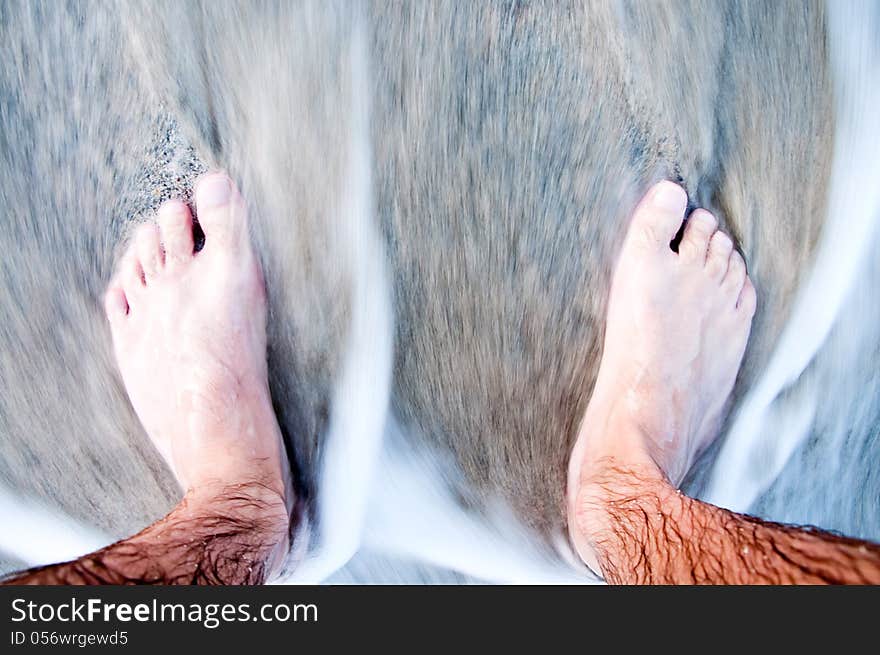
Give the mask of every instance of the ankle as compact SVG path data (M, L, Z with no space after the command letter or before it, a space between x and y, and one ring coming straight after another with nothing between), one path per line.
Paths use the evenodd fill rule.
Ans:
M609 400L596 393L585 414L570 464L568 488L568 508L570 537L578 553L589 568L598 574L602 572L602 543L608 540L609 533L613 528L611 517L613 505L621 499L643 492L648 487L669 487L668 482L649 452L645 435L626 406L626 399L618 397Z
M620 550L626 546L618 538L616 527L619 520L619 509L622 505L639 504L645 502L645 506L660 507L669 494L677 493L664 476L660 469L647 457L635 462L632 458L622 459L612 454L593 461L585 469L573 498L571 525L572 538L580 555L591 570L603 576L607 574L608 563L621 559ZM651 499L650 504L644 501Z
M204 481L197 487L188 490L176 511L187 516L228 522L245 527L250 538L264 550L273 552L272 560L283 556L289 548L290 524L291 519L290 508L283 480L266 478L242 480L234 483L218 480Z
M189 430L183 431L173 439L170 463L181 486L188 495L195 492L201 500L234 487L239 487L258 491L258 486L270 491L284 499L289 492L284 481L289 477L289 467L281 431L269 401L260 402L244 399L236 405L236 413L229 418L211 416L209 421L197 417L190 421Z
M271 531L277 523L287 522L288 513L283 481L272 478L250 479L232 482L216 479L203 481L198 485L188 489L181 503L189 512L203 514L221 514L243 520L250 520Z
M579 469L576 482L580 486L594 478L604 476L609 464L613 463L617 468L636 470L660 470L649 448L650 438L635 418L627 397L617 396L606 400L597 393L587 409L579 429L577 453Z

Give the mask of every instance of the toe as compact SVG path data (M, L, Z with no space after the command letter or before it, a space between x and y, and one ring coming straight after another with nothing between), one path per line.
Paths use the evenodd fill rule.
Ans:
M708 253L706 263L706 270L708 275L717 282L721 281L727 272L729 259L733 249L733 243L731 238L725 233L717 230L709 241Z
M146 223L139 227L135 237L135 246L137 255L143 269L146 282L148 283L156 277L162 268L162 254L160 243L158 228L154 223Z
M633 238L645 245L656 250L670 249L670 243L675 237L682 224L687 203L687 195L683 188L669 181L662 181L653 187L641 201L634 212L629 234Z
M111 323L116 323L124 318L128 312L128 303L124 292L121 287L114 284L108 288L104 298L104 307L106 316Z
M244 231L245 214L243 200L231 179L223 173L216 172L204 175L197 181L194 194L199 223L205 235L205 248L209 249L212 242L230 244L235 242Z
M757 296L755 288L750 278L746 276L744 283L737 302L737 310L749 319L754 316L757 302Z
M702 266L706 261L710 240L717 229L717 220L714 215L703 209L694 210L688 219L679 248L679 253L684 260L698 264Z
M130 250L124 257L119 269L119 284L124 292L130 308L133 299L137 297L144 289L145 284L144 279L144 272L141 263L133 250Z
M746 277L746 270L744 261L739 252L733 251L730 256L728 263L728 268L722 283L722 287L735 298L738 298L744 284Z
M172 269L184 265L192 259L194 247L192 219L190 212L186 204L179 200L171 200L164 203L159 211L158 219L161 239L164 246L165 258L165 264Z

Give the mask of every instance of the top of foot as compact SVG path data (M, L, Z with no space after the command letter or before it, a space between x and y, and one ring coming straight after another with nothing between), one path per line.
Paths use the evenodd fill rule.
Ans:
M717 218L701 208L689 215L677 253L670 245L684 222L687 197L682 187L664 181L652 188L635 210L617 263L610 292L603 353L598 376L570 461L568 485L569 522L573 540L583 558L589 559L588 545L579 542L576 526L583 502L582 492L602 464L611 461L624 467L656 467L677 487L699 453L716 438L745 349L756 304L755 288L746 273L745 263L728 236L717 229Z
M132 405L149 436L188 493L229 486L256 484L290 505L289 468L268 388L266 352L266 298L261 270L248 238L246 205L232 181L222 173L204 175L197 183L193 200L205 239L204 248L194 253L193 220L187 205L178 199L163 204L156 221L141 225L122 259L105 297L105 310L110 323L116 359Z

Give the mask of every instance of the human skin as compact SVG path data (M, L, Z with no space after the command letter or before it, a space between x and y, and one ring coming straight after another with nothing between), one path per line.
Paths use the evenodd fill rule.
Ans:
M715 438L744 351L757 298L742 260L709 212L692 213L677 254L668 247L684 219L685 192L671 183L660 183L637 208L614 276L601 371L572 455L569 474L569 518L572 540L584 561L612 583L880 583L880 547L816 530L768 523L682 496L675 488L695 457ZM265 299L261 274L246 239L244 204L227 177L214 175L196 189L196 197L209 255L193 254L191 217L182 202L164 206L158 230L142 228L106 298L119 365L133 404L151 437L188 492L168 516L135 536L72 562L31 570L8 582L15 584L88 583L259 583L265 581L287 552L291 492L279 429L272 413L265 370Z
M190 491L168 515L134 536L73 561L32 569L3 582L11 585L96 584L172 584L239 585L264 583L280 565L287 551L289 517L276 492L254 483Z
M117 362L131 403L145 429L184 489L182 501L164 518L134 536L72 562L31 570L8 581L17 584L83 583L260 584L277 571L288 551L294 496L285 449L269 393L266 356L266 297L262 273L248 236L246 204L230 178L221 173L211 173L197 181L194 196L199 223L205 235L204 247L195 253L192 214L182 201L169 201L160 208L157 221L140 225L106 293L105 304Z
M663 181L650 190L635 211L616 268L612 284L600 372L570 459L568 486L568 517L571 540L584 562L612 584L689 583L880 583L880 546L838 536L820 530L769 523L683 496L676 488L696 457L716 438L744 352L758 297L730 237L717 230L716 217L701 209L689 216L677 253L670 245L684 222L687 198L683 188Z
M608 461L598 469L583 496L579 523L594 551L603 577L611 584L880 584L880 546L865 541L843 537L813 528L779 524L736 513L690 498L676 490L655 466L639 470L621 468L619 463Z

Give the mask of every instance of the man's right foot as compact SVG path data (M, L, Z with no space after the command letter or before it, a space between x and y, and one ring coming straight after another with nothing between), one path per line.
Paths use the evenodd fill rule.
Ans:
M590 522L599 491L596 487L608 466L637 471L659 471L677 487L699 453L718 435L720 424L742 360L756 306L756 293L742 258L727 235L717 230L717 219L702 208L690 214L677 254L670 245L683 223L688 196L682 188L670 182L661 182L651 189L636 209L617 263L609 299L604 346L598 377L570 459L567 490L569 530L578 552L588 565L597 570L589 535L595 528Z
M249 239L245 202L229 177L214 172L199 179L194 197L205 242L199 253L194 250L192 217L187 205L177 199L163 204L156 222L142 225L120 264L118 272L106 295L106 307L117 360L130 400L148 434L175 474L188 498L247 497L257 501L249 504L255 519L271 527L272 537L286 543L290 507L294 501L289 464L270 396L267 373L266 294L260 265Z

